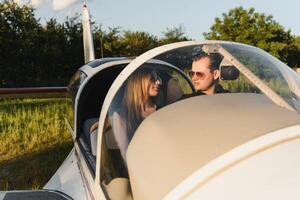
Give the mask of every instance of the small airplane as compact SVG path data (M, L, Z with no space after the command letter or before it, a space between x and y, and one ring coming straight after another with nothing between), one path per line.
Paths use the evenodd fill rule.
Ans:
M109 58L95 59L87 9L83 7L83 14L85 58L86 62L73 76L68 87L69 98L67 102L74 114L66 117L66 122L74 141L74 147L64 162L42 190L30 191L9 191L0 193L0 199L16 199L20 197L38 199L48 198L53 199L141 199L145 200L162 199L232 199L300 199L299 187L300 183L300 76L283 63L266 52L256 47L233 42L217 41L189 41L170 44L155 48L135 58ZM161 87L157 99L159 109L148 116L139 124L132 137L125 153L126 163L123 156L116 137L117 123L113 123L113 114L123 106L124 88L134 73L144 69L154 70L159 77ZM185 73L191 68L192 60L195 51L207 54L219 54L222 58L219 83L230 92L212 95L195 95L195 89L190 79ZM97 122L98 126L97 134L90 133L90 127Z

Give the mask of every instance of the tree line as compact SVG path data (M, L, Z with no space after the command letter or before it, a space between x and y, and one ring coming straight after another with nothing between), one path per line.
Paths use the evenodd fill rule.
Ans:
M40 21L35 15L35 9L27 5L20 6L11 0L5 0L0 6L0 87L54 86L65 86L74 72L84 63L81 20L80 15L70 18L66 18L63 22L59 23L56 19L51 19L42 25ZM230 10L227 14L223 14L222 18L216 18L214 23L211 27L209 32L203 34L205 39L213 39L235 41L253 45L264 49L288 64L292 67L300 66L300 40L298 36L292 36L290 30L287 31L270 16L258 13L252 8L247 10L241 7ZM100 24L92 23L95 50L96 58L106 57L129 56L137 56L155 47L174 42L190 40L187 36L182 26L167 28L163 33L161 38L143 31L136 31L124 30L120 27L109 28L105 31Z

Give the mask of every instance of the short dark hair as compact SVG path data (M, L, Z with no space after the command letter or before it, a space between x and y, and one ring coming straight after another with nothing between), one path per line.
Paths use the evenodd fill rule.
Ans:
M193 62L194 62L206 57L210 59L211 64L210 66L211 70L218 70L220 65L223 58L223 56L218 53L207 53L203 51L201 47L195 47L193 50L192 54L192 58Z

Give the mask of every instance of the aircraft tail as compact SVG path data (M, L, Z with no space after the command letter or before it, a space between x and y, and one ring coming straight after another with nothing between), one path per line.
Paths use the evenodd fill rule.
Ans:
M88 10L86 5L84 5L83 8L82 20L83 32L83 39L84 51L84 55L85 63L87 63L95 59L94 46L93 42L93 38L90 25L90 18Z

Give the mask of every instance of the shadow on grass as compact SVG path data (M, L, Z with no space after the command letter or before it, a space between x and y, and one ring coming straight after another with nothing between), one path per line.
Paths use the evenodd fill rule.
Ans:
M0 162L0 190L5 190L28 189L38 189L43 187L52 176L62 163L69 153L73 146L73 142L67 142L62 144L58 144L50 148L48 148L42 151L24 155L24 156L16 158L6 161Z

